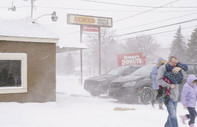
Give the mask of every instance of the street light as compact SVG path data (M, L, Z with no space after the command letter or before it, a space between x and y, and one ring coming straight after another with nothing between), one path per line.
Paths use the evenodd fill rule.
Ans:
M12 2L12 6L9 8L8 9L9 12L10 10L15 12L16 10L16 6L14 6L13 0Z
M40 16L31 22L34 23L35 23L35 21L44 16L52 15L51 16L52 21L55 21L53 22L57 21L58 18L55 11L54 10L52 14L45 14Z
M16 7L14 6L10 7L12 8L8 8L8 12L10 10L15 12L16 11Z

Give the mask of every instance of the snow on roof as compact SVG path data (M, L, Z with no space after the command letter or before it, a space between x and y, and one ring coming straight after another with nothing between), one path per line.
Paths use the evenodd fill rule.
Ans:
M82 49L86 49L88 47L86 45L82 43L76 42L70 43L72 42L68 42L64 41L66 42L59 41L58 45L56 49L56 52L59 53L70 51L74 51Z
M0 15L4 15L0 19L0 40L18 41L33 42L41 42L52 43L57 42L57 52L59 53L63 52L72 51L83 49L86 49L87 47L85 44L77 42L68 42L67 38L58 34L58 30L56 33L58 35L56 35L46 28L41 25L37 23L32 23L33 19L29 18L23 18L25 17L18 14L18 15L14 13L5 12L2 14L0 11Z
M44 27L36 23L32 23L33 20L30 18L25 18L21 19L0 19L0 40L4 40L19 41L44 42L55 43L58 41L58 37L53 33L48 30Z

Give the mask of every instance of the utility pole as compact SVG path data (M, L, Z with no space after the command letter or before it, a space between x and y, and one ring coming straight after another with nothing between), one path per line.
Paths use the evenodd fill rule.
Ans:
M81 48L80 51L80 71L81 77L81 81L80 82L82 86L83 84L83 53ZM82 31L83 27L84 26L80 25L80 43L82 43L83 39L82 40L83 33L83 29Z
M101 75L101 34L100 27L98 27L99 31L98 35L99 45L99 75Z
M112 18L106 17L102 17L92 16L84 15L72 14L68 14L67 17L67 23L69 24L76 25L80 25L80 42L82 42L82 26L96 27L94 26L98 27L98 41L99 45L98 43L99 51L99 76L101 73L101 38L100 27L112 27ZM80 51L81 57L81 81L82 79L82 50ZM90 32L91 30L93 28L90 28Z
M31 18L33 18L33 10L34 4L34 0L31 0Z

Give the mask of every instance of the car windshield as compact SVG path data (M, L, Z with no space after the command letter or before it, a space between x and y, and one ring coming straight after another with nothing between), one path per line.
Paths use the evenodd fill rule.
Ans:
M121 66L119 67L118 67L114 69L107 73L108 74L113 75L117 75L121 73L123 71L129 67L125 66Z
M133 76L149 76L152 70L152 69L155 65L154 64L151 64L144 66L138 69L131 74Z

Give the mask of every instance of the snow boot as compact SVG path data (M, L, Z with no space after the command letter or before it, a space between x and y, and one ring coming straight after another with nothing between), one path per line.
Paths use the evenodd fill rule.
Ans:
M165 110L164 109L162 105L159 105L159 109L161 110Z
M185 120L188 120L188 118L184 115L179 117L181 118L183 124L185 124ZM192 126L191 125L191 127L192 127Z
M163 110L163 103L161 97L158 101L159 105L159 109L162 110Z
M154 108L155 100L152 100L151 103L153 108Z
M190 124L189 127L194 127L194 124Z

